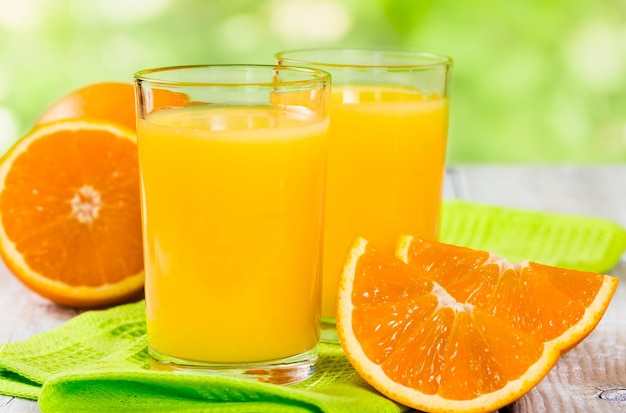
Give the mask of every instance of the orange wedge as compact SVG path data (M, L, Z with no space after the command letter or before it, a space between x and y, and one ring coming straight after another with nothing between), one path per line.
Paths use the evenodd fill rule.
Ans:
M7 265L24 284L44 297L63 305L83 307L91 307L121 302L139 294L143 287L143 262L141 228L139 178L135 132L114 123L84 119L48 123L33 130L20 139L0 160L0 254Z
M579 342L596 326L610 302L617 285L617 278L593 273L575 272L531 263L511 264L489 253L405 236L400 239L396 258L381 251L361 237L355 240L340 278L338 297L337 330L344 352L355 368L371 385L390 398L413 408L431 412L491 412L509 404L528 392L550 371L562 353Z

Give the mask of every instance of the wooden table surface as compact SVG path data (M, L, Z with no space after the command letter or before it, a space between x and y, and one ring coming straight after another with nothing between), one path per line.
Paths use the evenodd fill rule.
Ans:
M626 166L596 166L592 167L548 166L457 166L448 169L444 196L510 207L592 216L609 219L626 227ZM577 347L563 356L547 377L525 396L507 408L502 409L501 413L533 413L546 412L605 413L626 411L626 255L610 273L623 279L615 296L603 319L593 333ZM79 313L76 309L60 307L32 293L19 283L0 262L0 344L22 340L61 324ZM0 395L0 413L39 412L36 402Z

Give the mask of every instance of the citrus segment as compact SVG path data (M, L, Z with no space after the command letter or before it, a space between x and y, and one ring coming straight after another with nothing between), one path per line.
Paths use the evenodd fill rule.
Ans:
M92 120L69 120L43 125L24 136L7 152L0 162L0 254L8 266L23 283L41 295L61 304L76 306L97 306L121 301L140 292L143 285L143 263L139 198L139 178L136 139L132 131L111 123Z
M618 279L601 274L559 268L526 261L521 263L512 264L494 254L403 235L398 242L397 256L417 272L424 274L445 286L447 291L458 301L471 303L508 322L545 342L555 340L558 347L565 352L587 336L603 315L617 286Z
M558 360L562 350L592 329L594 325L584 330L566 330L570 340L546 339L535 319L531 328L523 329L517 325L526 325L527 312L516 313L521 307L516 301L494 304L496 298L525 292L527 283L509 282L520 269L528 282L545 287L544 276L533 264L512 265L485 251L475 251L455 246L403 237L397 250L410 264L379 250L362 238L355 239L340 278L338 291L337 330L344 352L355 368L371 385L387 396L410 407L431 412L491 412L511 403L527 392L541 380ZM603 312L615 289L617 280L601 275L606 290L588 291L591 296L606 295L600 298L582 300L588 311L599 301L605 304L592 311ZM561 313L551 308L551 301L543 302L540 296L534 295L543 310L532 314L539 318ZM568 287L570 298L575 297L577 289ZM581 318L575 315L561 314L568 320ZM597 284L585 278L584 288ZM571 306L562 311L577 313L578 309ZM549 320L543 319L546 324L560 324Z

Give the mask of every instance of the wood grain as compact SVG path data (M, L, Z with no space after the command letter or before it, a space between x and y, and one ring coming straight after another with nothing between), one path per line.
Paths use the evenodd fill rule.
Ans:
M585 215L613 220L626 228L626 167L620 166L590 167L556 167L540 166L533 167L479 166L454 169L450 175L449 183L453 188L446 193L452 197L510 207L569 214ZM615 296L604 317L594 332L576 348L563 356L555 367L532 391L501 412L520 413L566 412L577 413L609 413L626 411L626 283L626 262L623 257L611 274L620 277L621 281Z
M504 411L508 413L549 412L588 413L609 413L626 411L626 330L624 326L624 317L626 309L626 285L622 285L618 289L604 318L593 332L578 346L563 356L549 374L530 392ZM626 262L622 261L611 273L619 277L623 280L626 276Z

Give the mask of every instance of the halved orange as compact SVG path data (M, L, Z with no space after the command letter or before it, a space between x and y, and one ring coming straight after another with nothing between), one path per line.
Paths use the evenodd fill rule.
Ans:
M24 284L44 297L63 305L83 307L91 307L121 302L135 296L141 292L144 280L141 229L139 179L136 137L133 131L113 123L95 120L83 119L48 123L34 129L19 140L0 160L0 254L7 265Z
M338 294L337 330L344 352L360 375L382 393L407 406L430 412L491 412L509 404L525 394L544 377L558 360L560 354L581 340L596 326L608 305L617 285L617 278L591 273L575 272L527 263L513 265L489 253L405 236L400 239L397 255L405 261L379 250L361 237L354 241L340 278ZM571 303L562 307L561 295L569 297ZM563 282L571 276L570 283Z

